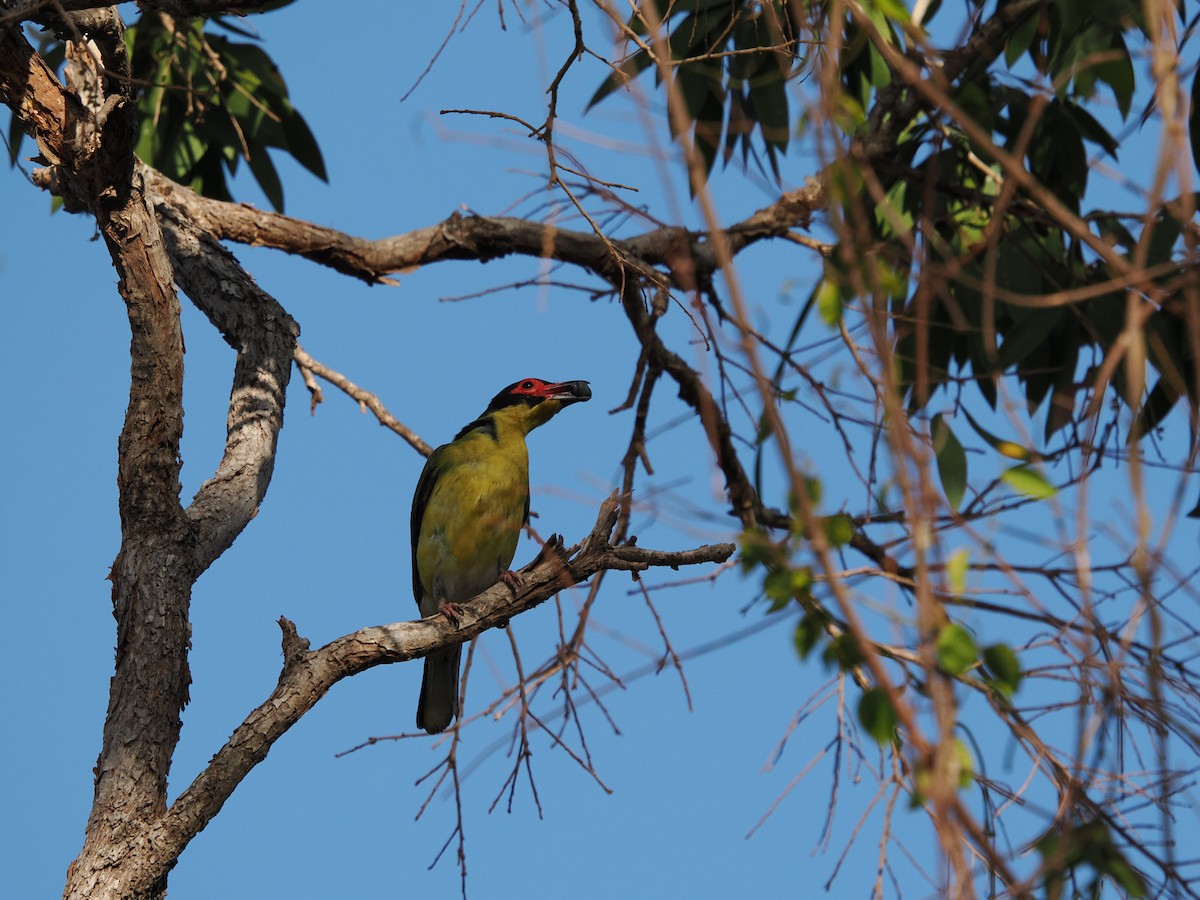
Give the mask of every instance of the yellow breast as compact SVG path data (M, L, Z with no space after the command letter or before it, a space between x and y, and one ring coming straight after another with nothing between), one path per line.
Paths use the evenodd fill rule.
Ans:
M443 458L438 460L439 472L422 515L415 559L422 588L422 615L431 615L441 601L463 602L494 584L513 560L526 512L528 496L528 458L523 435L473 435L442 448Z

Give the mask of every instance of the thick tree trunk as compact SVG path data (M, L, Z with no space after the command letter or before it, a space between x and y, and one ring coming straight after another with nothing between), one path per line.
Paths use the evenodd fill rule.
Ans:
M179 504L184 353L179 304L160 228L136 174L120 208L107 210L101 229L120 277L119 290L126 303L131 330L131 380L129 404L118 446L118 481L123 543L112 570L114 614L117 621L116 663L96 777L95 797L81 854L70 868L64 896L98 898L155 897L165 892L165 873L145 841L145 831L166 811L167 777L181 726L180 713L188 698L189 599L196 572L192 549L194 529Z

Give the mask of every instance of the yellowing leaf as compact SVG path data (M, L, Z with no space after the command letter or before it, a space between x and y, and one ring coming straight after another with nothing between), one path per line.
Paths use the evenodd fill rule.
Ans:
M961 548L952 553L947 561L946 566L947 577L951 593L956 597L961 597L966 591L966 577L969 567L969 549Z
M1047 499L1057 494L1057 489L1037 470L1023 465L1009 468L1002 476L1002 480L1018 493L1037 499Z
M1005 440L1001 440L997 444L995 449L1002 455L1008 458L1023 461L1028 460L1031 456L1030 451L1026 448L1013 442Z
M831 327L836 327L842 315L842 303L841 292L837 285L826 278L822 283L817 295L817 307L822 320Z

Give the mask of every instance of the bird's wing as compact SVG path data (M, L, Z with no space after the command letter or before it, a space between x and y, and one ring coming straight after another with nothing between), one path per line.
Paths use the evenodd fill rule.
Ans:
M424 514L435 485L442 472L442 465L444 458L443 447L439 447L431 455L427 461L418 480L413 501L410 523L412 562L413 596L420 610L423 597L423 589L417 559L418 546Z

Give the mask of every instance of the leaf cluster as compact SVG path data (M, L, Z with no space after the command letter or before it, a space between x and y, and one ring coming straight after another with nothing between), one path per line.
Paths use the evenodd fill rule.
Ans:
M233 200L228 180L244 162L274 209L284 209L284 187L269 150L283 151L320 179L328 180L323 157L313 133L290 100L288 88L276 65L251 32L225 19L176 19L162 12L147 12L126 29L126 41L138 100L139 126L136 154L141 160L202 195L221 200ZM42 57L56 69L63 62L63 44L43 39ZM9 134L10 161L15 165L21 145L21 124L14 115Z
M1076 421L1081 398L1112 385L1123 402L1138 412L1135 437L1153 431L1182 397L1195 407L1196 362L1188 345L1183 295L1188 267L1185 230L1195 197L1164 202L1152 218L1085 207L1093 154L1118 162L1122 141L1090 111L1109 97L1121 122L1130 121L1136 85L1131 35L1144 40L1141 6L1131 0L1096 3L1054 0L1017 21L1006 35L1003 54L992 67L969 67L953 86L946 110L930 110L903 129L894 152L875 169L886 195L872 204L860 172L840 172L834 182L846 233L815 292L826 320L836 320L841 306L860 296L887 305L893 321L898 386L914 412L926 406L939 390L970 382L994 409L999 379L1015 375L1031 415L1046 404L1045 441ZM1155 375L1147 392L1120 367L1104 372L1100 363L1125 329L1129 271L1143 272L1159 303L1146 324L1147 356ZM895 79L876 45L851 39L843 69L844 108L867 109ZM1119 260L1114 263L1062 228L1036 196L1005 184L1009 176L991 151L993 145L1020 159L1031 174ZM861 113L844 126L852 133L864 120ZM884 21L877 31L897 39ZM975 139L979 131L990 136L990 143Z
M1153 431L1182 398L1195 408L1196 369L1179 299L1187 270L1184 231L1194 200L1163 203L1152 223L1137 215L1085 208L1094 155L1118 164L1125 134L1114 135L1113 123L1145 124L1154 107L1135 115L1136 52L1149 41L1142 5L1134 0L1050 0L1010 22L992 54L982 53L956 74L945 108L929 108L903 125L895 147L875 169L886 196L864 208L871 193L854 165L829 174L848 233L812 294L824 320L833 323L856 296L886 302L894 319L898 387L914 412L926 406L941 388L968 382L995 408L999 379L1015 375L1031 414L1045 406L1045 441L1077 422L1081 399L1112 384L1123 403L1139 411L1135 437ZM598 87L589 105L596 105L650 67L683 109L689 137L708 174L720 156L727 165L740 147L743 166L762 152L776 178L792 132L805 121L789 98L787 83L810 72L836 48L837 90L824 98L829 119L850 139L859 139L878 114L910 96L878 42L911 54L922 39L903 4L882 0L859 4L869 23L847 14L833 22L826 4L736 0L640 0L625 25L630 53ZM1145 270L1164 299L1146 325L1152 384L1129 383L1123 367L1103 373L1100 363L1124 329L1127 287L1120 268ZM977 126L993 143L1021 160L1029 172L1125 264L1116 267L1066 232L1027 191L1002 191L1007 176L987 145L973 138L967 125ZM1199 167L1200 119L1194 106L1189 120ZM931 3L924 24L930 25L943 8ZM1199 70L1191 92L1200 98Z
M743 166L761 149L777 180L779 176L779 158L787 149L792 128L787 83L802 74L810 60L800 36L802 22L796 18L796 5L782 0L645 0L636 6L626 25L632 51L599 86L589 102L589 108L605 99L646 69L654 66L656 83L662 85L664 68L669 72L672 101L681 104L688 132L707 177L719 155L726 166L740 148ZM673 136L680 136L677 120L670 118ZM660 40L669 48L669 59L662 58Z
M286 152L317 177L327 180L322 154L303 117L290 102L287 86L272 59L257 43L236 41L205 29L204 19L177 21L162 15L144 15L126 31L133 71L146 79L138 98L141 124L137 153L141 159L204 196L232 200L226 179L244 161L275 210L284 209L282 182L267 150L272 147ZM213 21L227 29L234 28L218 19Z
M1097 898L1103 895L1104 882L1111 882L1128 897L1139 898L1147 896L1147 888L1144 879L1130 863L1115 841L1109 828L1102 820L1072 823L1067 827L1048 832L1034 844L1043 861L1043 877L1047 898L1058 898L1068 896ZM1091 877L1085 885L1079 882L1090 872Z

